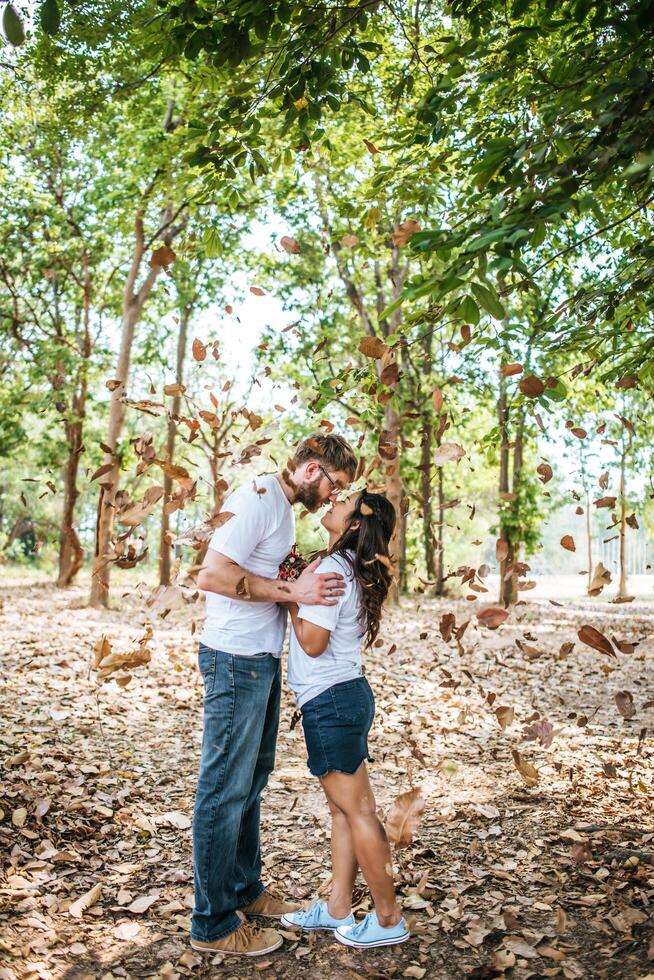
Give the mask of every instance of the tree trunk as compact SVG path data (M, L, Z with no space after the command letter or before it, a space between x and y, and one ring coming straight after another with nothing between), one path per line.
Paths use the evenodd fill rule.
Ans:
M68 456L64 474L64 497L60 536L57 587L66 587L71 585L84 563L84 551L74 526L76 504L79 494L77 483L80 455L83 449L84 429L86 417L86 404L88 388L88 373L92 351L92 342L90 328L92 286L88 258L85 253L83 260L83 302L82 331L80 339L80 353L81 359L72 406L73 419L66 421L65 430L68 447Z
M82 448L82 420L67 424L68 456L64 474L64 497L60 533L57 587L70 586L83 564L84 552L74 526L75 508L78 497L77 480L80 452Z
M587 548L587 555L588 573L587 577L588 583L587 587L590 591L592 580L593 569L592 546L591 504L589 491L586 491L586 504L585 508L586 526Z
M519 506L521 485L523 473L524 444L525 414L521 409L516 430L516 434L513 455L512 492L514 496L511 507ZM514 605L519 599L518 587L518 576L514 568L507 584L507 591L508 605ZM513 564L520 561L520 539L515 536L510 542Z
M123 296L122 336L115 378L119 383L111 393L108 428L104 464L111 467L102 478L98 503L96 530L90 601L91 606L109 606L110 565L114 559L112 543L115 503L121 462L118 452L118 443L122 430L125 413L124 398L126 394L135 329L161 268L159 264L152 264L138 291L135 286L141 271L145 250L145 241L142 211L140 207L135 216L135 243L132 261ZM166 245L170 245L175 236L184 226L184 220L172 228L172 222L186 204L182 204L174 216L170 205L165 211L162 223L154 238L162 238ZM146 199L154 185L156 175L144 197Z
M444 483L443 466L438 466L437 485L438 517L436 579L435 595L439 597L443 597L445 593L444 550L444 534L445 510Z
M445 566L444 543L445 509L444 476L444 467L440 465L437 469L437 506L438 516L437 529L436 583L434 594L438 597L443 597L445 593ZM445 347L441 335L439 342L439 375L441 383L445 377ZM440 447L444 430L444 420L439 414L438 421L438 427L436 435L436 446Z
M626 460L627 450L623 440L620 464L620 524L619 547L619 573L620 571L618 596L623 597L627 595L626 537L626 501L625 496L626 474Z
M513 544L509 530L503 518L503 507L508 503L509 487L509 452L507 392L506 379L500 370L498 409L498 418L500 441L499 498L499 540L504 543L506 553L500 564L499 602L506 607L510 606L515 589L513 572L514 560Z
M2 550L8 551L16 540L29 529L33 527L32 520L29 516L17 518L10 530Z
M435 546L433 530L433 513L432 480L433 467L432 459L433 419L431 400L431 395L427 394L422 410L421 419L421 488L423 523L423 546L427 580L433 581L436 577ZM432 352L433 330L427 330L423 338L423 355L422 372L428 392L432 369Z
M104 455L103 464L112 467L102 478L98 503L94 559L93 564L90 603L96 607L109 605L110 570L112 558L111 544L114 520L114 503L119 481L120 461L117 448L125 417L125 406L122 400L126 393L135 328L141 311L131 296L124 309L121 342L115 379L121 383L111 393L106 444L110 451Z
M405 557L405 521L402 511L404 492L403 484L400 472L400 417L393 407L388 402L385 412L384 428L390 445L394 445L397 449L397 454L395 458L387 462L385 469L385 475L386 497L393 506L396 514L396 524L389 548L393 560L398 570L398 576L390 591L388 600L391 605L398 605L400 595L400 582L404 571Z
M433 509L431 479L432 472L431 459L432 427L432 419L429 409L425 409L422 414L421 421L421 484L423 544L426 573L426 579L433 581L436 577L436 570L433 528Z
M164 473L163 487L164 491L160 533L159 556L159 581L161 585L170 585L171 559L171 548L167 540L169 528L169 515L166 506L172 495L172 478ZM181 312L178 337L176 364L176 384L183 385L183 373L187 342L188 328L191 312L191 306L185 306ZM181 409L181 394L177 394L173 397L171 417L168 421L166 449L166 461L173 463L176 433L176 425L175 418L179 416Z

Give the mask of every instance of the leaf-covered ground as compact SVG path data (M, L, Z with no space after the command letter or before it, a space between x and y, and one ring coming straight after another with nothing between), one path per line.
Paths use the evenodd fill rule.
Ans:
M443 613L454 612L458 626L473 614L472 602L412 600L386 618L383 644L368 657L368 674L377 698L372 775L381 810L412 785L421 787L428 806L412 846L395 854L402 904L414 923L414 937L404 946L367 954L340 946L327 935L294 938L290 933L282 949L262 959L204 958L190 951L187 940L192 899L190 824L201 727L201 681L196 669L190 614L201 620L198 607L156 618L135 598L125 598L119 611L99 612L84 608L85 590L59 592L49 585L6 584L0 613L2 813L0 824L0 978L233 977L347 978L366 977L644 977L654 972L654 815L652 811L654 607L647 603L612 606L601 600L560 607L539 598L520 605L496 632L469 624L459 648L442 640L438 624ZM266 793L263 829L267 881L303 901L328 884L327 815L317 787L305 767L301 726L291 729L293 703L285 694L275 775ZM94 644L104 633L118 652L130 650L150 620L154 629L151 664L137 668L128 686L98 685L91 666ZM587 624L620 641L639 642L634 651L611 657L580 644L576 630ZM370 907L361 886L358 910Z

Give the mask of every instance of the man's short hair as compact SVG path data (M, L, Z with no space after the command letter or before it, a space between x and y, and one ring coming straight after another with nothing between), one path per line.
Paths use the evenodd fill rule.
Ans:
M333 472L343 471L353 480L357 470L358 461L353 449L342 436L332 433L315 433L300 443L294 455L293 461L297 467L311 460L316 460Z

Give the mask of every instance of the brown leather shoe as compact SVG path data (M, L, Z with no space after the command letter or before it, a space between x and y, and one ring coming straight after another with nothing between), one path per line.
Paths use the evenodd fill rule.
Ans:
M191 938L191 946L194 950L211 953L216 952L246 956L259 956L273 951L282 945L283 939L274 929L258 928L244 922L238 929L224 937L209 942L205 942Z
M296 911L301 907L300 904L286 901L265 890L250 904L240 909L240 911L248 915L269 917L280 919L285 914Z

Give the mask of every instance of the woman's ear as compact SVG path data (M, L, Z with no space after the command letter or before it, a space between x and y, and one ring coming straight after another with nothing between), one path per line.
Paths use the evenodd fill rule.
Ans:
M359 530L361 525L359 520L355 521L350 524L348 529L354 531Z

